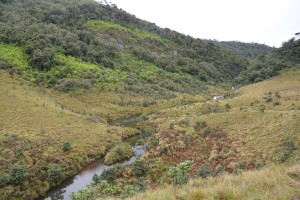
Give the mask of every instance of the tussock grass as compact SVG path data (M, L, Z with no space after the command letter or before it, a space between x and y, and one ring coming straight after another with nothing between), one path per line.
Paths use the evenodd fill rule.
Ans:
M252 199L269 200L276 200L291 199L300 194L299 182L300 168L299 164L292 167L278 166L273 166L260 170L243 172L242 175L225 175L221 177L204 179L199 178L191 180L188 184L180 188L177 188L176 193L172 187L168 186L165 188L157 190L151 190L129 199L131 200L136 200L140 199L149 200L173 200L177 199L194 200L199 200L204 199L211 200L215 199L238 200L248 200Z

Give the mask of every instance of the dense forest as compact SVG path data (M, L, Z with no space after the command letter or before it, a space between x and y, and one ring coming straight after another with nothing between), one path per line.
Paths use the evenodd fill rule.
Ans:
M0 98L0 194L4 199L35 199L51 188L77 173L86 165L107 154L106 163L132 157L133 151L130 146L123 144L123 140L138 133L142 133L150 137L141 141L150 150L147 154L149 159L135 163L133 172L120 177L132 184L136 182L141 187L146 183L141 181L141 177L146 176L155 185L171 183L167 172L169 168L173 170L173 175L179 169L189 169L193 163L170 159L171 152L180 157L185 150L195 157L194 174L202 161L211 157L222 148L228 164L238 156L236 150L231 148L231 140L223 128L211 126L217 119L211 123L208 118L208 124L198 116L223 113L236 109L235 115L243 120L247 109L251 110L249 114L271 108L263 98L250 100L246 98L241 102L232 100L225 104L216 102L208 103L215 94L224 93L230 98L234 96L231 86L240 86L263 81L279 74L281 70L299 66L300 58L300 40L290 39L277 49L262 44L235 42L220 42L194 38L140 19L112 5L100 3L92 0L0 0L0 88L2 92ZM110 124L111 120L142 114L142 121L137 128L126 128ZM96 185L106 178L115 178L123 170L129 170L117 166L104 174L93 177ZM217 166L223 166L215 156L211 163L214 171L209 172L218 175ZM264 96L273 96L280 108L280 95L275 90ZM195 148L200 152L206 152L205 157L191 153ZM295 106L298 100L292 97L293 105L289 105L292 110L296 110ZM122 191L129 197L132 188L127 191L123 184ZM93 194L95 198L102 195L104 191L100 190ZM236 169L235 163L226 170L232 172ZM148 113L157 113L156 118L151 118ZM292 114L287 120L297 120ZM225 118L221 125L230 124ZM254 166L253 162L245 166L250 168ZM274 115L267 119L276 119L279 117ZM185 183L185 177L181 177L180 182ZM114 188L113 183L107 186ZM233 116L231 121L237 121ZM154 165L148 165L151 160ZM117 196L122 192L116 191ZM289 81L296 81L295 77Z

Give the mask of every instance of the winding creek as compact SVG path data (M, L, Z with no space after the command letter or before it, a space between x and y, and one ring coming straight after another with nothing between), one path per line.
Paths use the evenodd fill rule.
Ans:
M91 183L94 174L100 174L106 169L111 167L103 164L103 158L91 163L82 169L78 174L73 177L69 178L59 185L51 189L47 192L45 197L37 199L40 200L47 198L53 200L61 199L65 200L69 200L71 193L86 188L86 185ZM145 149L144 146L135 146L135 143L139 137L137 135L132 137L125 140L125 141L131 144L135 152L134 156L129 160L122 162L122 164L127 165L132 163L141 155L145 153ZM110 123L111 125L115 125L128 127L132 127L132 128L136 127L136 124L141 121L141 117L132 117L128 118L116 120Z

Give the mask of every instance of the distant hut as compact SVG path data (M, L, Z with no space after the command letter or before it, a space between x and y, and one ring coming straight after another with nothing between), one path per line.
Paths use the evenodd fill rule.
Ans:
M213 100L217 101L216 100L225 98L225 94L221 94L223 95L214 96L213 99Z

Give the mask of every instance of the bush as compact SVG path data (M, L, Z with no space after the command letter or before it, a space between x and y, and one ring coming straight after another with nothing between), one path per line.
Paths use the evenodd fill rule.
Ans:
M181 185L187 183L189 176L187 172L191 169L191 165L193 164L193 161L190 161L188 160L181 163L180 163L176 166L171 167L168 172L168 175L172 177L172 182L174 186L179 185Z
M231 109L231 105L227 103L225 106L226 109L229 110Z
M0 59L0 69L4 69L8 68L8 64L4 61Z
M198 130L207 126L207 123L203 120L198 120L196 123L195 130Z
M102 181L106 181L110 183L111 183L116 179L118 172L124 167L121 165L117 164L110 168L104 170L99 176L95 174L93 177L93 181L97 184L101 182Z
M146 175L149 171L149 166L142 160L136 160L133 166L132 172L136 177L140 177Z
M206 178L212 175L212 170L209 165L205 164L201 166L197 173L197 175L203 178Z
M284 150L281 156L280 160L282 163L286 161L291 155L295 149L295 146L293 140L290 138L289 138L285 140L284 145Z
M2 187L9 183L9 178L10 180L9 175L2 173L0 173L0 187Z
M122 144L117 145L109 151L105 157L104 163L108 165L111 165L117 162L125 160L130 158L134 155L134 151L129 144L125 143L120 143Z
M56 183L61 181L63 179L64 175L60 166L61 165L55 164L50 164L48 167L47 173L48 175L48 179L51 181L56 182Z
M154 147L155 147L159 144L159 140L154 136L150 138L150 145Z
M279 102L275 102L274 101L273 106L278 106L282 104Z
M266 102L269 103L267 102L272 102L273 101L271 96L269 95L265 97Z
M10 170L10 182L13 184L17 185L19 184L26 179L27 175L27 171L25 167L20 165L14 165Z
M145 121L149 119L149 117L147 113L142 113L141 118Z
M164 145L165 146L161 147L160 152L162 154L166 154L167 156L168 152L168 149L169 151L168 146Z
M69 151L71 148L71 144L69 142L65 142L62 146L62 150L65 152Z

